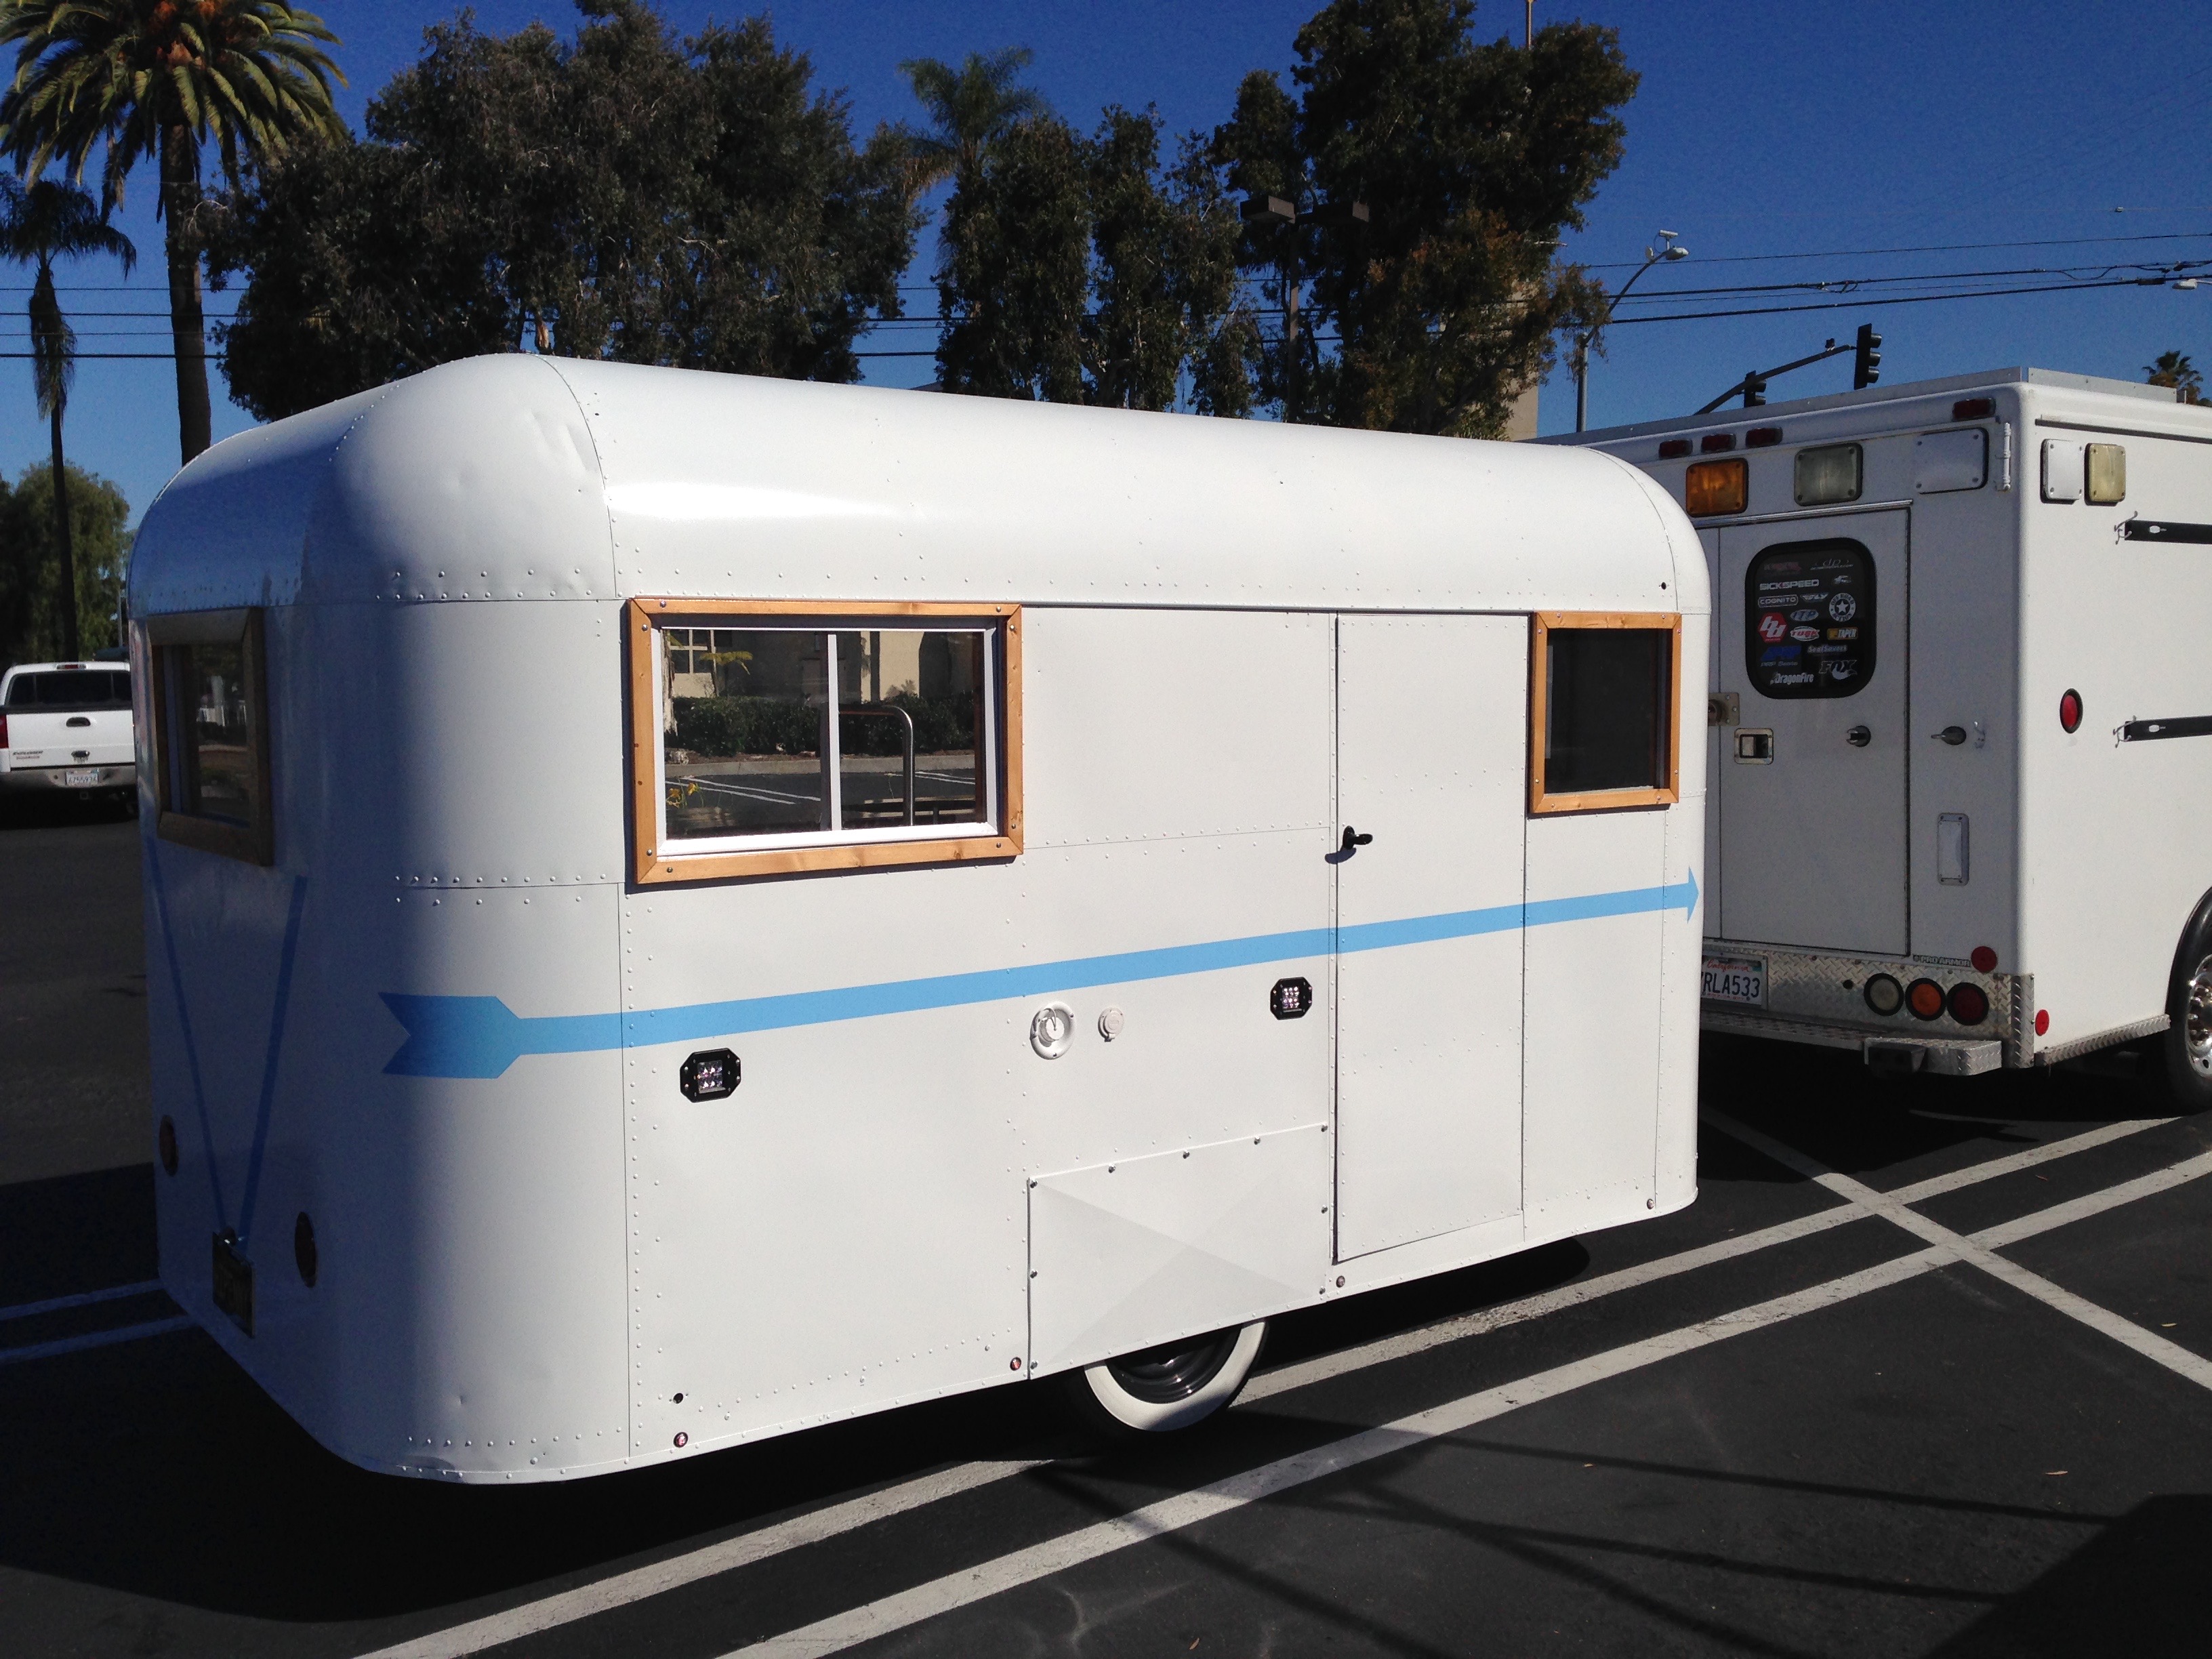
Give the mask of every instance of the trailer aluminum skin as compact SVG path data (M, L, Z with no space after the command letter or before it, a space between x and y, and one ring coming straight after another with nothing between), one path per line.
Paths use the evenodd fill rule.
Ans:
M1686 1206L1693 1198L1705 568L1687 520L1637 470L1590 453L814 385L514 356L460 362L225 441L185 467L148 513L133 560L161 1279L171 1294L320 1443L366 1468L465 1481L536 1480L624 1469L959 1391L1057 1376L1129 1428L1175 1427L1235 1393L1272 1316ZM704 716L797 720L798 738L706 744ZM929 727L947 708L976 716L974 764ZM1586 676L1632 659L1659 675L1584 696ZM798 691L724 696L789 658ZM246 720L220 712L212 679L244 689Z
M1961 1074L2056 1062L2124 1042L2155 1040L2177 1094L2197 1108L2212 1103L2212 413L2168 389L2033 368L2013 368L1602 430L1571 439L1638 465L1692 509L1711 567L1716 611L1711 659L1705 1029L1850 1048L1875 1063ZM1861 583L1839 629L1823 561ZM1855 678L1823 681L1812 652L1842 654Z

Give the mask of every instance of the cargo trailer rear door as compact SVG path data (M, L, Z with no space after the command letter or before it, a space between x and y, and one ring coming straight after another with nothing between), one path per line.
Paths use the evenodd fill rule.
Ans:
M1907 651L1908 513L1901 510L1721 529L1717 573L1717 692L1736 696L1735 726L1725 732L1714 781L1720 827L1719 931L1725 938L1823 951L1904 954L1907 949Z

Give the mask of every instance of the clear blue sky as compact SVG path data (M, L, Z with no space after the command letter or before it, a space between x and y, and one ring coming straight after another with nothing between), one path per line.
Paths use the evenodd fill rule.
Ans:
M1637 260L1660 226L1679 233L1693 258L1649 274L1636 294L1742 283L1788 283L1968 271L2100 271L2115 264L2212 258L2212 30L2201 0L1966 1L1761 5L1748 0L1538 0L1538 23L1577 16L1614 26L1644 85L1629 111L1626 165L1601 190L1566 256L1601 266ZM1037 52L1032 81L1064 115L1087 127L1105 103L1156 104L1172 129L1212 126L1247 69L1291 65L1293 36L1316 0L1241 0L1235 5L1105 0L1038 6L966 0L923 6L879 0L799 0L774 9L778 39L811 54L819 86L846 88L859 131L915 114L897 62L1025 43ZM2021 362L2135 379L2159 350L2179 348L2212 368L2212 270L2198 290L2129 287L2081 293L1618 327L1590 378L1593 426L1679 412L1706 402L1742 374L1810 352L1870 319L1885 337L1885 383ZM166 362L82 362L67 428L71 458L118 483L139 513L177 464L173 380ZM63 275L82 349L154 350L163 344L160 240L143 170L119 221L143 255L126 294L112 265L91 261ZM356 125L368 98L418 52L422 27L451 11L389 0L337 0L326 7L351 83L341 107ZM26 362L0 362L0 465L12 477L47 452ZM479 25L502 32L541 17L567 33L575 14L551 0L483 0ZM0 349L22 349L27 276L0 272ZM1775 398L1847 387L1847 358L1775 383ZM1485 0L1476 17L1483 36L1521 33L1520 0ZM1544 392L1544 430L1571 427L1572 387L1558 374ZM872 379L909 385L931 377L927 359L873 361ZM665 10L682 29L745 8L671 0ZM928 335L905 329L877 335L881 349L928 345ZM251 423L220 398L217 437ZM926 282L934 252L927 240L907 280ZM1988 287L2035 286L2063 276L1991 278ZM1964 248L1957 245L2038 241L2069 246Z

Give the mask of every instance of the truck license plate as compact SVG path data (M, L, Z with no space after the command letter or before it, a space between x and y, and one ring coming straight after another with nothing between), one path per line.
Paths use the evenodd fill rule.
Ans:
M64 786L70 787L95 787L100 783L100 772L98 769L72 769L64 770Z
M1765 1006L1767 964L1761 959L1705 957L1703 961L1702 996L1706 1000Z

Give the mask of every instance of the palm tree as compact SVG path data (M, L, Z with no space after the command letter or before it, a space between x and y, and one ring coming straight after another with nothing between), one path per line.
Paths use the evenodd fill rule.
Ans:
M103 252L120 258L126 272L135 264L136 247L108 223L85 191L44 179L26 187L16 179L0 173L0 258L35 264L37 272L29 307L34 386L40 412L50 420L55 535L61 564L63 655L72 659L81 655L81 629L63 441L64 416L75 366L76 337L61 309L53 281L52 263L58 258Z
M1014 76L1034 60L1030 49L1015 46L987 56L969 52L959 70L936 58L906 60L897 65L935 125L934 132L907 134L917 193L951 176L963 176L975 167L985 144L1019 120L1047 112L1048 105L1036 91L1014 85Z
M2160 355L2153 365L2146 366L2148 384L2176 389L2182 402L2194 404L2200 401L2203 390L2202 375L2189 356L2177 350L2169 350Z
M0 100L0 148L23 176L36 178L57 157L79 183L93 146L105 140L102 205L119 202L125 176L142 158L155 161L160 183L156 215L164 220L182 459L187 463L209 446L211 425L199 264L203 148L215 147L225 179L234 185L244 170L283 153L295 138L344 133L331 101L331 79L344 77L317 44L337 40L317 15L275 0L0 0L0 46L17 46L16 75Z

